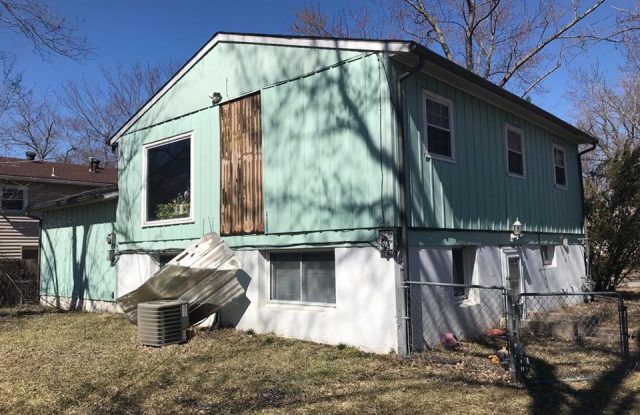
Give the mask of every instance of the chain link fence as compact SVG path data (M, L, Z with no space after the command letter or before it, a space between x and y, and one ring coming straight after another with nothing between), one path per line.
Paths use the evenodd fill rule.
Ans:
M535 293L513 294L503 287L429 282L409 282L410 342L412 353L432 350L439 347L455 350L458 344L466 343L469 349L475 349L480 359L496 359L495 363L510 369L512 380L578 380L599 377L627 366L629 350L626 308L622 297L617 293L582 292L576 293Z
M412 351L422 351L431 349L445 342L447 335L454 335L457 340L476 340L485 336L493 329L499 329L491 333L503 333L506 326L505 292L503 287L425 282L409 282L410 297L411 327L412 339L411 343Z
M519 295L516 305L517 309L518 328L516 341L522 351L521 378L531 380L559 379L564 380L586 380L624 369L629 356L628 335L626 309L623 298L618 293L608 292L582 292L578 293L526 293Z

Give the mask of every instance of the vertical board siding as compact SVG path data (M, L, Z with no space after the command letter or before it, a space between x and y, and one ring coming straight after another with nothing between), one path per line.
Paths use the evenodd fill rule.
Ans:
M312 231L369 228L393 225L396 220L397 206L395 192L394 160L396 140L391 130L391 110L385 73L377 56L369 55L356 60L298 79L262 90L262 101L265 201L266 233L288 233Z
M581 234L582 213L577 152L577 145L542 128L422 72L405 82L407 117L405 121L409 141L407 158L410 168L408 187L411 199L410 226L432 228L501 231L509 231L512 222L518 217L524 224L524 232L570 233ZM425 157L423 144L422 93L424 89L452 100L455 158L454 163ZM507 176L505 145L505 122L523 129L524 137L526 179ZM555 187L553 172L552 143L560 144L566 148L568 190Z
M107 258L108 245L106 241L107 235L115 230L116 201L105 201L99 203L53 210L44 213L42 220L40 279L40 290L43 295L89 300L115 301L117 278L116 268Z
M262 138L260 98L260 94L255 94L245 98L221 105L220 110L221 142L220 146L221 168L221 208L221 233L225 235L236 234L259 233L264 232L263 198L262 183Z

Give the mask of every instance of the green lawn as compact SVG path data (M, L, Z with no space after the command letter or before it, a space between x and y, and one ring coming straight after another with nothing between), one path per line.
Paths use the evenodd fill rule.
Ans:
M530 413L640 413L640 375L637 371L623 378L610 375L591 382L516 385L509 383L505 370L491 364L486 357L490 349L467 344L458 352L434 352L403 361L393 355L382 356L363 353L351 348L326 346L265 335L253 335L229 329L194 334L187 344L155 349L136 344L136 329L121 316L83 313L58 313L32 307L23 309L0 309L0 414L22 413L120 413L135 414L212 413L216 414L239 413L376 413L499 414Z

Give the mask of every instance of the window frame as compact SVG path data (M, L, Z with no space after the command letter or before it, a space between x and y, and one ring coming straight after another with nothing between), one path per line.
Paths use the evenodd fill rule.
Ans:
M504 131L505 153L505 159L507 174L508 176L520 179L527 179L527 165L526 161L525 140L524 130L509 123L505 123ZM522 152L520 153L522 157L523 175L510 171L509 164L509 152L511 151L516 152L509 149L509 143L508 136L510 131L519 134L521 143Z
M560 189L567 190L568 186L567 164L566 149L564 146L554 143L552 143L552 154L553 174L555 187ZM556 171L556 167L561 167L556 164L555 153L556 149L562 151L563 156L564 166L561 166L564 170L565 184L563 185L558 183Z
M195 203L196 199L195 182L195 174L194 163L195 159L194 138L195 136L193 131L186 132L143 144L142 161L142 185L141 216L143 228L150 227L180 224L195 223ZM190 179L189 183L190 195L189 194L190 203L189 216L187 217L172 219L148 220L147 215L147 198L148 186L147 181L148 159L148 150L186 139L190 141Z
M0 211L5 212L26 212L28 205L28 190L27 186L19 185L0 185ZM6 189L15 189L23 191L23 205L22 209L7 209L3 208L3 191Z
M462 256L462 266L463 284L468 285L473 285L478 283L474 279L474 274L476 273L477 251L478 246L472 245L459 245L451 247L451 273L452 281L455 285L454 262L454 251L460 251ZM463 295L456 295L454 286L453 293L453 297L458 304L466 306L473 305L479 303L479 296L477 290L473 288L465 288L465 291Z
M456 163L455 134L454 102L450 99L432 92L426 89L422 89L422 141L423 153L425 157L452 163ZM451 155L450 157L430 152L428 144L428 129L429 125L427 113L426 99L431 100L442 105L446 105L449 109L449 125L450 141ZM439 126L433 125L434 128L443 129Z
M540 247L541 261L544 268L553 267L556 265L555 260L555 255L556 245L549 244L540 245ZM545 252L546 250L547 254L549 249L553 249L552 250L551 256L547 255L545 257Z
M331 248L332 249L319 249L297 250L285 250L269 251L265 252L266 271L265 298L266 305L287 306L291 306L312 307L326 309L335 309L337 306L337 277L336 266L335 249ZM316 253L333 253L334 257L334 286L335 302L333 303L312 302L304 301L292 301L272 299L272 276L273 278L271 255L275 253L276 254L284 253L295 254Z

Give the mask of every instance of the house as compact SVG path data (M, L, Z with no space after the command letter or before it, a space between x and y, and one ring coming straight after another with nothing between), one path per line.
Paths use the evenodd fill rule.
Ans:
M217 33L109 140L119 153L118 204L115 218L117 297L131 291L155 272L170 252L179 251L207 232L218 232L243 261L245 296L222 311L223 321L236 327L332 344L345 343L376 352L405 352L409 346L405 281L434 281L496 285L506 283L506 275L523 290L579 290L585 275L582 247L583 213L579 146L595 144L595 138L413 42ZM514 222L522 223L522 234L516 241L511 236ZM452 299L466 301L467 291L451 290Z
M38 259L39 223L38 219L27 216L28 206L95 188L112 185L117 182L117 170L113 168L102 168L99 161L94 160L92 165L81 165L40 160L35 160L35 153L27 151L27 157L23 159L6 157L0 157L0 259Z

